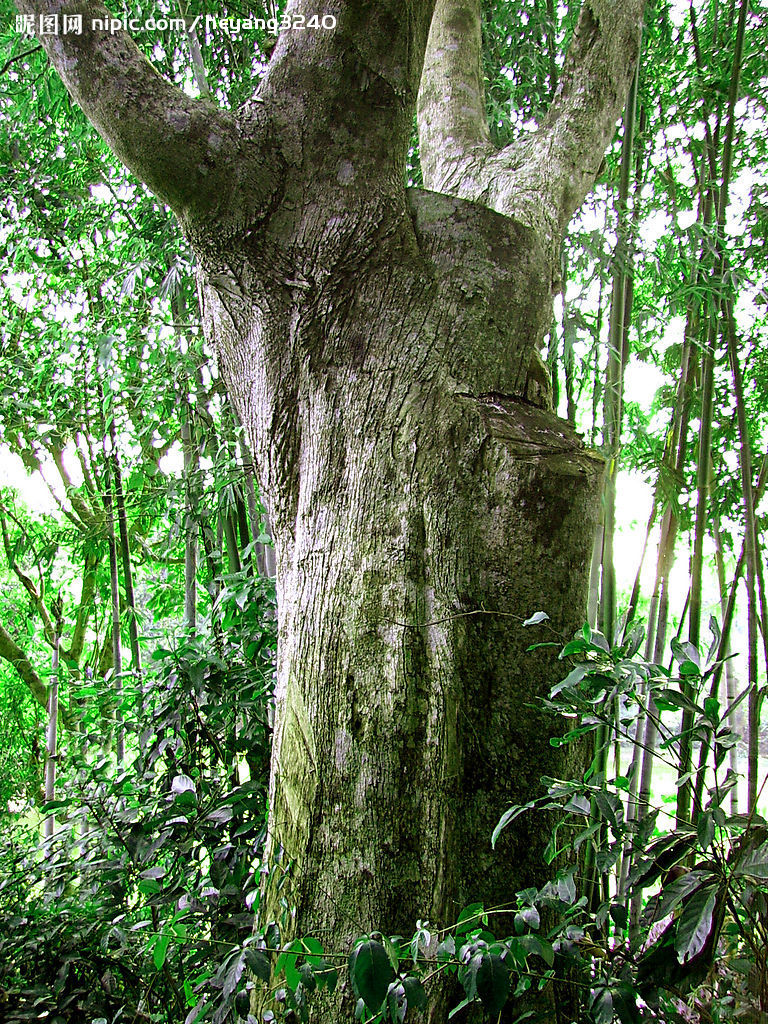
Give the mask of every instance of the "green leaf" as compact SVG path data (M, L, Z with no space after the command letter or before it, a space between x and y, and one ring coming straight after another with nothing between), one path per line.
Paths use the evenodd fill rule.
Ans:
M305 952L305 960L314 966L317 966L324 962L323 956L324 950L319 940L313 937L304 937L301 942Z
M535 807L535 801L531 801L524 805L516 805L509 808L503 814L493 831L491 839L491 845L494 848L500 834L508 824L525 811Z
M611 989L613 1012L622 1024L640 1024L641 1018L637 1003L637 997L631 986L625 983L621 983Z
M364 1001L365 1005L371 1013L376 1013L386 998L389 985L394 978L395 974L384 946L376 940L366 939L353 950L349 958L349 972L356 995Z
M564 805L563 810L568 812L577 813L586 816L590 814L591 807L590 802L583 794L577 793Z
M593 631L591 639L591 649L597 649L606 653L610 653L610 647L605 637L600 633L596 631Z
M165 962L168 948L171 940L171 936L168 932L158 936L153 951L153 961L157 971L161 970Z
M654 693L654 697L658 706L665 710L677 708L685 709L695 714L700 713L700 708L688 697L680 691L669 688L660 688Z
M647 918L653 920L665 917L686 899L696 891L703 888L708 889L716 877L713 873L701 870L696 870L687 873L676 879L664 887L658 895L649 900L644 913Z
M613 1000L611 991L607 986L594 991L590 1009L591 1014L594 1020L595 1024L612 1024L614 1016L613 1005Z
M303 963L299 969L299 972L302 984L307 992L313 992L317 987L317 981L315 977L312 965L308 963Z
M703 949L712 931L713 915L717 893L717 884L699 888L683 905L676 929L675 945L678 961L682 964L693 958Z
M335 968L326 961L324 959L320 964L315 967L315 975L317 983L319 989L327 988L330 993L334 992L338 979L338 973Z
M609 908L609 916L616 926L622 931L626 929L628 925L628 909L626 905L618 903L612 904Z
M302 951L302 943L300 939L296 939L291 942L280 955L277 959L275 969L277 974L280 970L284 970L287 985L291 990L295 991L302 979L297 966L298 953Z
M715 834L715 825L712 811L706 811L701 814L697 823L697 837L702 849L706 850L714 840Z
M382 934L382 943L385 948L394 971L397 973L399 969L399 952L392 940L386 936Z
M457 936L462 935L480 926L484 912L484 905L481 903L474 903L462 909L457 920L455 931Z
M506 1003L510 992L510 972L506 964L498 954L486 954L482 956L476 975L476 982L477 992L485 1009L492 1013L498 1013Z
M137 887L139 892L145 895L151 895L159 893L161 890L161 886L157 880L151 878L149 879L143 879L139 882Z
M386 999L386 1006L385 1019L394 1022L397 1024L404 1019L405 1013L405 1007L402 999L404 992L402 986L393 982L388 989Z
M673 639L670 646L675 659L681 667L687 664L692 666L695 672L698 673L700 666L700 656L696 647L689 642L681 642L676 639Z
M208 1016L212 1008L211 1004L207 1002L207 996L203 996L196 1005L189 1013L185 1019L184 1024L195 1024Z
M562 869L558 873L555 879L555 884L559 900L568 905L572 905L576 899L576 888L573 876L576 869L575 865L567 868Z
M526 934L519 937L518 941L521 947L525 949L527 953L541 957L549 967L552 967L554 962L554 950L551 943L535 934Z
M704 701L704 711L706 715L714 725L718 725L720 720L720 702L715 697L707 697Z
M572 655L585 653L588 649L588 643L583 639L579 638L571 641L564 647L560 654L561 659Z
M734 875L746 875L756 879L768 879L768 841L741 858L737 863L734 869Z
M407 1006L416 1010L423 1009L427 1004L427 995L420 980L413 976L408 976L403 981L403 985Z
M539 912L535 906L525 906L516 913L514 921L516 934L521 935L529 929L535 931L540 927L540 917Z
M246 1018L250 1009L250 995L246 989L241 989L236 993L234 1001L234 1006L238 1017Z
M262 951L250 947L246 947L245 952L245 962L247 967L255 977L265 982L269 982L271 973L271 967L269 959Z

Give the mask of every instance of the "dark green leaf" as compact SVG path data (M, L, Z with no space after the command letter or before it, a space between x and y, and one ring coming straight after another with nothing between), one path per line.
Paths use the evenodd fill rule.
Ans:
M540 916L536 906L527 906L522 908L515 915L515 929L518 934L521 934L529 929L534 931L538 929L540 925Z
M408 976L403 981L403 987L408 1008L419 1009L423 1009L427 1004L427 998L426 993L420 980L413 976Z
M700 889L708 887L717 877L709 871L697 870L685 874L664 886L660 893L648 902L644 915L649 921L658 920L668 915L690 895Z
M271 974L271 966L268 957L261 951L248 946L245 950L245 962L247 967L255 977L265 982L269 982Z
M612 987L611 991L614 1013L622 1024L640 1024L641 1017L637 1002L637 996L630 985L623 983Z
M703 948L712 931L713 915L717 893L717 885L709 885L696 890L689 899L684 902L676 930L675 947L679 963L684 963L696 956Z
M768 880L768 842L767 842L741 857L734 868L734 874L742 876L746 875L756 879Z
M486 953L482 957L475 978L477 993L482 1002L485 1009L492 1013L498 1013L506 1003L510 992L510 983L509 968L499 955Z
M317 987L317 983L312 966L307 963L303 963L299 969L300 980L307 992L313 992Z
M534 934L527 934L519 937L518 942L528 953L539 956L551 967L554 961L554 951L550 942Z
M700 816L697 825L697 835L700 846L704 851L708 848L714 839L715 835L715 825L712 811L704 811Z
M386 997L388 988L395 975L385 948L380 942L368 938L356 946L349 958L349 972L355 992L363 1001L371 1013L377 1012Z
M590 1009L595 1024L612 1024L614 1015L613 1010L613 1000L611 992L607 986L594 991Z

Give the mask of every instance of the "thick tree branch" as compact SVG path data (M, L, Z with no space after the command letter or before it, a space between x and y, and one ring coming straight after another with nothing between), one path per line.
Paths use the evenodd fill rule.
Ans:
M553 102L539 133L546 141L547 157L556 164L557 173L552 182L550 200L560 206L560 225L563 230L592 187L603 156L625 104L640 46L642 19L647 0L590 0L584 4Z
M59 17L59 32L41 35L40 40L68 90L119 158L187 223L218 212L233 192L249 186L254 189L253 202L265 201L274 185L263 161L256 181L254 160L244 160L235 115L189 97L161 77L141 53L127 32L93 28L94 19L107 19L115 17L94 0L16 0L20 13L35 16L37 28L40 16ZM82 15L82 33L63 32L63 17Z
M47 687L37 673L24 652L0 623L0 657L11 663L36 700L43 708L47 708Z
M410 140L413 116L434 0L379 0L375 3L361 3L357 0L332 0L322 5L324 14L337 20L335 29L282 30L256 101L268 104L280 122L285 154L289 161L299 163L302 153L310 153L315 164L325 156L335 175L341 155L352 164L342 175L367 173L402 188L402 170ZM284 13L295 25L297 17L308 19L319 10L315 0L291 0ZM292 138L292 151L284 146Z
M468 152L485 159L494 152L490 142L485 105L485 91L482 64L482 30L479 0L437 0L431 26L418 103L418 112L422 167L426 180L439 173L438 164L452 160L459 163Z
M481 202L538 230L553 259L568 221L590 190L622 109L638 54L644 0L585 0L553 102L540 128L497 152L480 138L477 124L479 100L465 84L468 68L477 67L479 59L479 0L440 0L430 35L419 112L422 169L427 187ZM462 46L453 26L467 20L474 3L473 28L465 33L462 57L452 48L449 55L454 83L450 88L444 83L446 49ZM468 103L459 102L463 92Z
M47 711L48 707L48 688L32 665L27 656L0 623L0 657L12 665L28 688L33 697L42 708ZM75 721L70 710L60 704L59 708L61 724L70 729L74 727Z

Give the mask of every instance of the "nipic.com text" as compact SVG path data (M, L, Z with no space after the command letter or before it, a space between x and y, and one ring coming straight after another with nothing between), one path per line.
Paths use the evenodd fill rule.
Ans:
M282 31L321 30L330 31L336 27L336 17L330 14L300 15L285 14L278 18L249 17L245 18L230 18L211 15L199 15L191 19L176 17L151 17L143 20L127 16L119 17L94 18L85 23L82 15L55 15L16 15L16 32L30 36L36 34L41 36L82 34L85 24L89 24L91 31L99 31L113 34L119 31L137 33L155 31L166 31L193 32L200 29L207 33L223 32L231 36L236 36L243 32L259 30L275 35Z

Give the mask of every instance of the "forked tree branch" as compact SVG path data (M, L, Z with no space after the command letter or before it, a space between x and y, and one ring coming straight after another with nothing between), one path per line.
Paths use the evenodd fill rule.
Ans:
M644 0L585 0L551 107L539 128L497 152L484 138L479 123L485 95L474 87L474 71L480 64L480 0L438 0L429 40L419 104L419 125L422 168L426 187L480 202L537 229L553 258L568 222L591 188L625 101L639 49Z
M229 229L250 227L276 200L291 165L302 170L307 153L337 166L343 158L355 160L355 173L402 186L402 166L408 146L434 0L384 0L360 5L356 0L332 0L323 6L329 28L286 28L281 33L268 70L251 100L237 114L222 110L209 101L192 99L157 73L126 31L93 29L94 20L112 17L97 0L17 0L19 11L27 16L58 16L62 25L57 33L41 34L40 40L68 90L118 157L175 211L194 243L198 230L217 221ZM306 24L317 11L315 0L291 0L284 15L289 25ZM64 16L82 16L82 33L61 31Z

